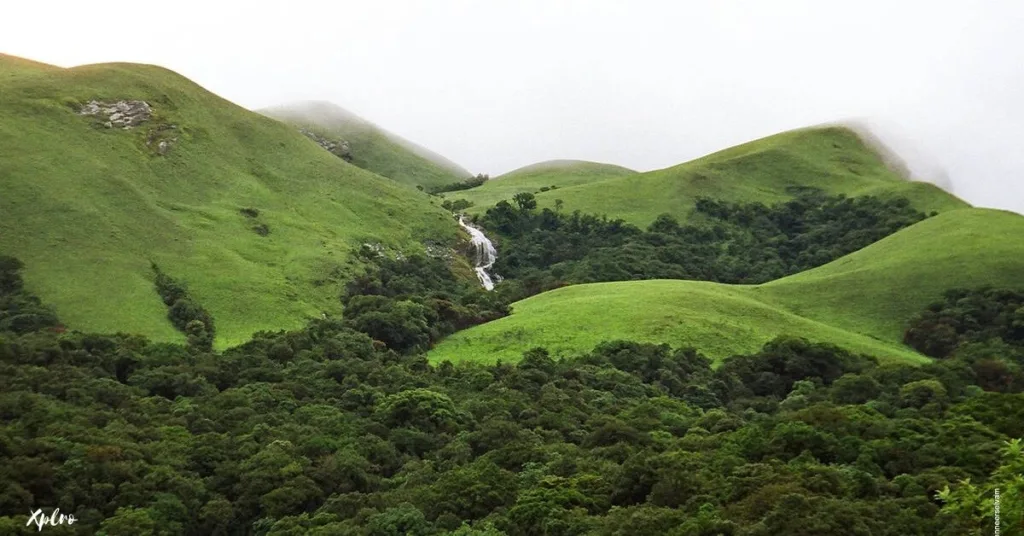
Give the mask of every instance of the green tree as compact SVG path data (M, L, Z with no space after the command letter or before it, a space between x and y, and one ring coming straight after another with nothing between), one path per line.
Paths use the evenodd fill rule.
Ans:
M521 192L513 195L513 200L516 204L520 212L526 213L536 209L537 203L534 194L527 192Z

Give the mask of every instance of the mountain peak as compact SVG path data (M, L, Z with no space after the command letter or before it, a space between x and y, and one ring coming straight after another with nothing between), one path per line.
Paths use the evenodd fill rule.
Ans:
M432 187L458 182L472 176L470 172L448 159L432 151L387 130L332 102L319 100L309 100L260 109L259 113L295 126L318 129L323 134L338 137L349 144L354 164L378 174L409 185Z

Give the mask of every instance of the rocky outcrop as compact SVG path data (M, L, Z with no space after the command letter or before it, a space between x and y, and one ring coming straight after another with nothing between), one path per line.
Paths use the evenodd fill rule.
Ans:
M145 136L145 145L159 156L166 156L178 140L178 127L155 118L153 109L147 101L137 100L121 100L108 102L93 100L83 106L79 111L79 115L96 117L107 129L117 127L128 130L147 122L151 125Z
M314 141L323 148L335 155L351 163L352 159L350 148L348 142L343 140L339 141L333 141L307 129L298 129L301 133Z
M147 147L153 150L160 156L165 156L178 140L177 134L177 126L170 124L160 124L151 129L147 135L146 142Z
M147 102L139 100L121 100L114 102L105 102L93 100L83 106L79 112L80 115L97 116L101 119L105 119L104 124L107 128L121 127L126 130L152 119L152 108Z
M425 243L425 252L428 257L450 260L453 256L453 250L447 245L439 243Z

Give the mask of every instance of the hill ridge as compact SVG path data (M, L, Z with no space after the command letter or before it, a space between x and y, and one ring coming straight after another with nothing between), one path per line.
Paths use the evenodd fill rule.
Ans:
M495 179L517 175L522 173L570 168L589 167L615 169L631 173L636 173L636 171L626 167L615 164L602 162L576 159L552 159L531 164L519 167L495 177Z
M353 164L405 184L429 188L458 182L470 177L471 173L449 159L386 129L346 109L328 101L320 100L309 100L263 108L256 112L298 127L311 129L324 136L341 138L350 146Z
M731 202L760 202L767 203L788 201L798 189L817 188L830 195L843 194L850 196L875 195L886 197L906 196L919 211L941 211L969 206L966 202L930 183L906 180L892 171L879 155L867 146L855 132L846 127L830 126L795 129L716 151L693 160L657 170L628 174L599 181L575 181L559 185L558 191L535 192L540 208L553 208L559 198L565 209L594 214L604 214L644 227L662 213L669 213L681 221L688 219L698 196L705 196ZM486 185L458 194L476 205L468 211L480 214L499 200L488 194Z

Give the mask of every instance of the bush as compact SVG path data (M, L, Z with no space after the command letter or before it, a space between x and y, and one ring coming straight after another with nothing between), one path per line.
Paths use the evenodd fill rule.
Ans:
M432 188L427 192L431 194L437 194L446 192L466 190L479 186L489 180L489 175L483 174L479 174L476 176L463 181Z
M155 285L158 293L164 303L168 308L168 318L175 327L186 335L189 346L198 350L211 351L215 335L213 319L209 312L190 296L185 285L162 272L155 263L150 263L155 275Z

